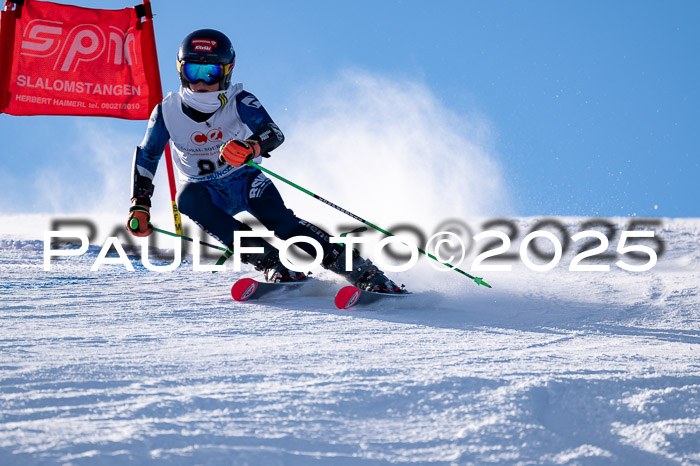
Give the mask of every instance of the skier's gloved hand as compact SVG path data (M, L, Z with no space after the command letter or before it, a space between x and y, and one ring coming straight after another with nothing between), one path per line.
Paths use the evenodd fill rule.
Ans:
M259 143L251 139L245 140L230 140L223 145L220 150L220 161L225 162L234 167L238 167L259 156L261 151Z
M150 208L149 206L137 204L138 201L134 201L134 205L129 210L129 215L126 226L128 231L133 235L139 237L145 237L150 235L153 230L150 221Z

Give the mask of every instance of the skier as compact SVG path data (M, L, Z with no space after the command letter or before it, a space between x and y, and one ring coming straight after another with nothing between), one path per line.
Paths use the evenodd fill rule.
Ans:
M227 36L217 30L201 29L186 36L178 49L177 64L181 85L178 93L170 93L153 109L144 139L136 149L133 159L132 202L126 227L134 236L148 236L153 231L149 223L154 174L168 140L172 140L173 158L182 184L177 195L178 210L232 251L234 231L252 229L234 218L235 214L247 210L280 239L302 236L313 238L322 245L324 256L321 266L341 275L360 289L387 293L402 292L400 288L372 263L353 250L351 271L346 271L346 254L343 246L329 242L329 235L318 227L297 217L287 208L274 184L258 169L244 164L251 159L259 162L284 141L283 134L256 97L243 89L241 83L230 84L235 61L235 51ZM241 253L241 260L261 271L268 282L287 282L307 279L304 273L291 271L280 262L278 250L260 237L241 237L241 245L245 247L262 247L263 253ZM316 250L308 243L297 243L299 247L314 256ZM132 218L138 219L138 228L132 229Z

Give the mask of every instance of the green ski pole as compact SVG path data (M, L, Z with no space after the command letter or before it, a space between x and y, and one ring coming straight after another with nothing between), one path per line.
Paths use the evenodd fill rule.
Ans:
M224 247L201 241L199 241L200 244L217 250L224 251L222 255L217 261L215 265L221 265L234 253L229 249ZM160 229L155 227L151 224L149 224L154 231L171 236L180 238L194 243L194 239L180 234ZM138 219L132 218L129 226L134 230L138 230ZM216 273L216 271L212 271L212 273Z
M224 247L200 241L199 243L208 247L219 250L224 252L214 265L218 266L224 264L229 257L233 254L232 250ZM181 238L188 241L194 242L193 239L186 236L164 230L154 227L151 225L154 231L168 235ZM216 271L212 271L212 273L216 273Z
M321 202L378 231L388 236L395 236L395 235L331 202L291 181L265 168L251 160L245 163L259 169L265 173L303 192ZM447 267L471 279L478 285L483 285L489 288L493 288L488 284L480 277L476 277L448 263L444 263L433 255L428 253L421 248L417 248L419 252Z
M156 227L149 223L149 225L154 231L171 236L176 237L192 242L194 242L194 239L180 234L160 229ZM201 241L199 241L200 244L215 249L223 251L228 251L228 249L224 247L216 245ZM129 223L129 227L134 231L138 230L139 222L137 218L132 218Z

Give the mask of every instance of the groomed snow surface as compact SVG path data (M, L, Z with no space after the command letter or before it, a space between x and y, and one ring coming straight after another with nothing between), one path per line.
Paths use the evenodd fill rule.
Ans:
M518 259L511 262L514 272L481 272L494 289L479 287L453 272L438 272L424 265L395 277L416 293L408 299L351 311L336 311L331 298L342 283L318 270L318 281L299 290L253 303L232 302L228 291L236 278L253 275L251 269L213 274L193 271L191 259L171 273L150 272L133 256L134 273L119 265L105 265L97 272L90 271L102 244L94 244L83 256L53 259L51 271L44 271L42 236L13 233L11 225L22 225L22 218L6 218L0 246L0 464L17 464L351 464L700 464L700 219L665 219L657 232L667 246L657 265L643 274L622 271L609 259L610 272L570 272L567 267L574 253L568 250L559 266L548 272L531 272ZM574 234L582 219L562 219ZM517 219L525 231L536 219Z

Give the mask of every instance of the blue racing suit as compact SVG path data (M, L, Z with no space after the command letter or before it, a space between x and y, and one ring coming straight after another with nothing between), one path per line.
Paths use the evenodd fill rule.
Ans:
M227 109L228 117L223 118L218 114L223 108L212 114L200 113L177 100L169 101L171 94L153 110L144 139L136 149L133 161L132 200L136 199L138 204L150 206L150 198L153 192L152 181L162 154L169 140L173 140L173 157L182 182L177 195L178 209L209 234L226 246L232 245L234 231L242 229L242 224L232 216L244 211L249 212L278 237L284 240L296 236L312 237L322 245L325 259L337 253L337 248L329 242L329 235L319 228L295 216L292 210L287 208L274 184L259 169L245 165L236 169L218 161L218 148L227 140L220 140L230 127L242 128L228 134L238 139L253 139L260 144L262 154L267 154L284 142L284 136L264 108L252 94L241 89L227 105L236 107ZM177 151L178 141L197 149L199 143L209 157L198 157L196 152L184 153ZM192 136L183 138L172 132L177 129L190 131L190 125L203 130L191 132ZM308 253L315 256L315 249L307 243L296 243ZM223 124L207 130L212 122ZM179 106L173 111L173 105Z

